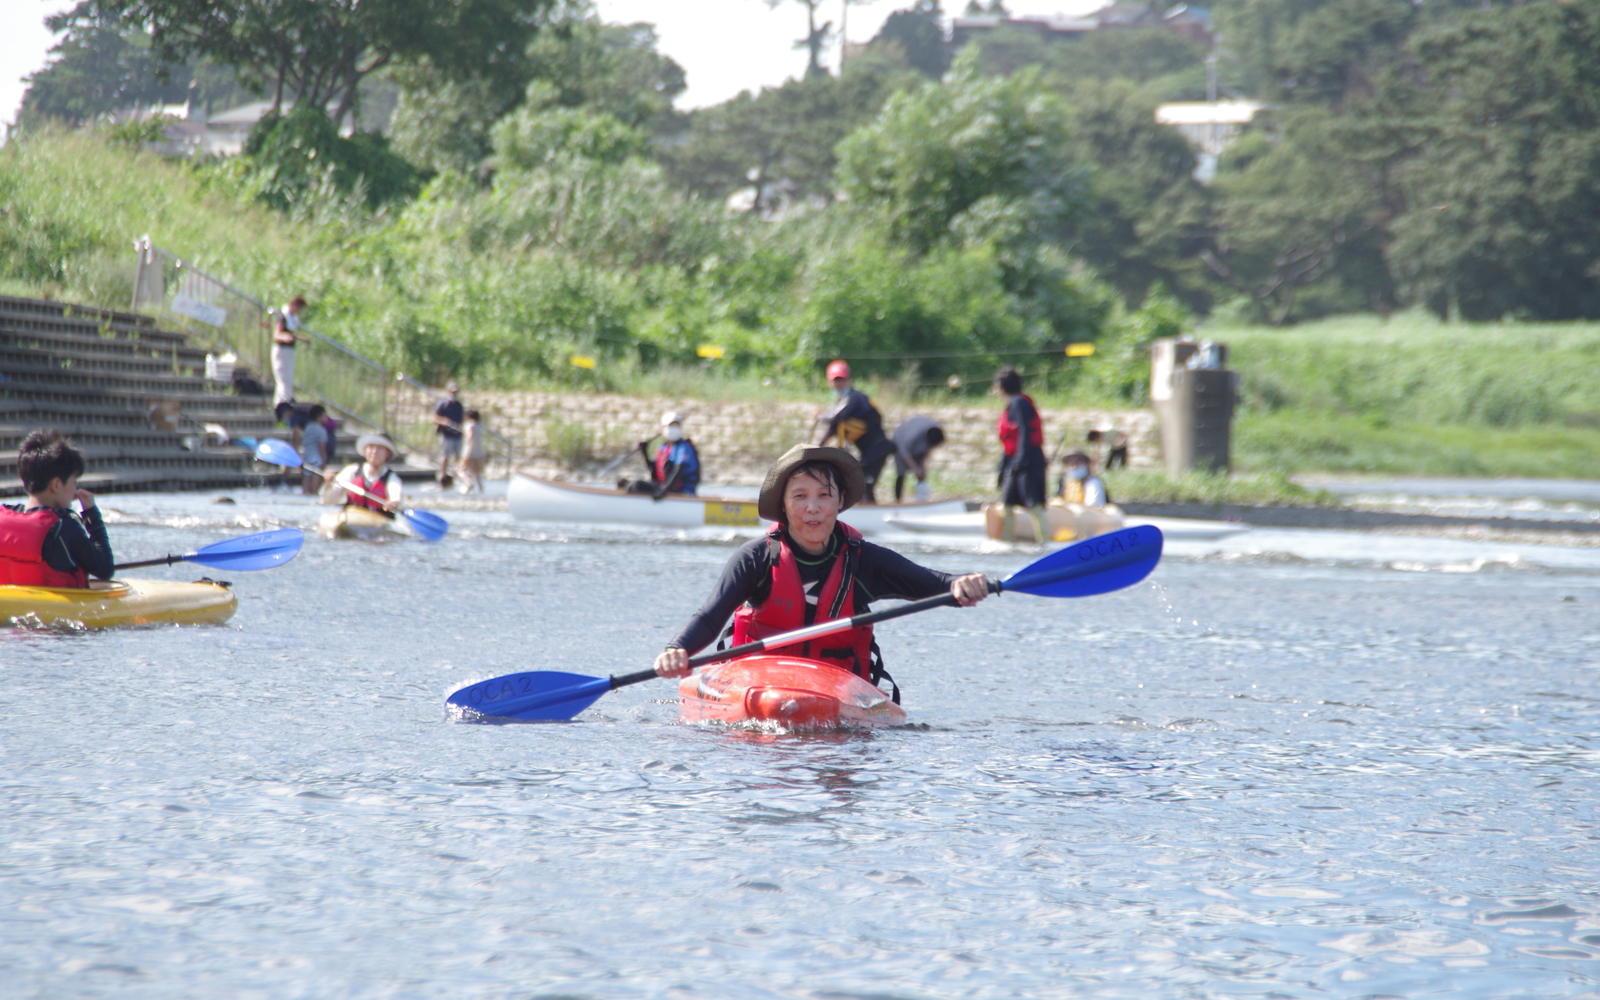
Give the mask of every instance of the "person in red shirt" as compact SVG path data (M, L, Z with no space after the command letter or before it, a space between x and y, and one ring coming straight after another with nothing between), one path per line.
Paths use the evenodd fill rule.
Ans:
M1004 506L1002 538L1009 542L1014 540L1014 515L1017 507L1026 508L1033 519L1036 531L1034 538L1042 542L1048 538L1045 532L1045 507L1047 462L1043 449L1044 438L1041 418L1031 398L1022 392L1022 377L1012 365L1004 365L995 373L994 392L1005 399L1006 405L999 419L997 430L1003 452L999 470L1001 502Z

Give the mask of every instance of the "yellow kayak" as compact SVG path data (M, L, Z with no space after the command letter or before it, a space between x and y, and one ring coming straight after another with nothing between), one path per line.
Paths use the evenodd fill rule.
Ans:
M318 520L317 535L327 540L342 539L357 539L365 541L375 541L410 535L399 518L390 519L365 507L345 506L339 509L327 511Z
M1053 542L1068 542L1091 537L1121 528L1123 524L1123 515L1119 508L1109 504L1104 508L1093 508L1052 497L1047 504L1045 529ZM986 533L991 540L1003 539L1004 506L997 503L983 504ZM1016 507L1013 519L1013 539L1017 542L1035 542L1034 523L1026 508Z
M228 587L212 582L184 582L128 579L105 582L93 581L88 589L0 585L0 624L65 623L97 628L160 623L194 624L226 622L237 609L237 597Z

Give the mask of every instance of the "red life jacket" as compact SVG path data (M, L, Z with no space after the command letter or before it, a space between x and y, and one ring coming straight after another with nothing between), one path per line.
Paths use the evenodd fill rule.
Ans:
M392 470L386 469L383 475L370 482L362 475L362 466L358 464L357 471L348 479L353 485L378 499L374 500L354 492L346 491L346 505L361 507L372 510L392 519L396 516L391 512L384 509L383 502L388 500L386 483L389 476L393 474Z
M42 550L47 534L62 520L57 512L44 506L20 513L0 506L0 585L12 585L83 589L88 587L88 572L81 566L68 574L57 570L42 560Z
M806 626L805 611L807 603L794 552L781 528L769 535L769 546L774 553L771 590L757 606L747 604L734 611L731 643L737 645ZM851 672L872 683L873 628L867 625L817 639L768 650L763 655L787 655L823 661ZM821 586L814 624L855 615L855 567L859 559L861 532L840 522L845 537L832 568Z
M655 481L661 483L666 481L666 475L673 444L669 442L660 446L654 461Z
M998 433L1005 456L1012 457L1017 454L1021 427L1010 420L1009 405L1001 412L998 422ZM1019 394L1020 398L1026 400L1034 411L1028 426L1029 445L1035 448L1042 448L1044 437L1041 420L1037 407L1027 394Z

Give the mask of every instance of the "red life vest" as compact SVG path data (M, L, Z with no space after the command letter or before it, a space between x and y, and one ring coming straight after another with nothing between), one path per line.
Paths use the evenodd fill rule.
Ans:
M358 464L357 471L348 479L354 486L378 499L374 500L351 491L346 491L346 505L361 507L372 510L392 519L396 516L391 512L384 509L383 502L388 499L386 482L388 478L394 472L386 469L383 475L370 482L362 475L362 467Z
M998 434L1006 457L1014 457L1018 452L1020 426L1010 420L1009 405L1001 412L998 422ZM1037 407L1027 394L1019 394L1020 398L1026 400L1034 411L1028 426L1028 436L1031 447L1042 448L1044 437L1041 420Z
M57 512L44 506L20 513L0 506L0 585L12 585L83 589L88 587L88 572L81 566L68 574L57 570L42 560L42 550L47 534L61 519Z
M793 550L781 528L769 535L769 546L776 552L769 595L755 607L747 604L734 611L732 643L737 645L806 626L806 598ZM768 650L763 655L786 655L824 661L872 682L873 628L867 625L817 639ZM840 522L845 539L829 573L821 586L814 624L855 615L855 571L862 535L855 529Z
M654 461L655 481L659 483L665 482L669 460L673 447L671 443L667 443L660 446Z

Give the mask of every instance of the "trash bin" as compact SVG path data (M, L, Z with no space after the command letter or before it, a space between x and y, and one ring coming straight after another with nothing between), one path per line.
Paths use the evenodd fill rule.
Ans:
M1236 395L1236 374L1225 369L1227 345L1210 341L1198 344L1189 339L1165 339L1152 343L1151 400L1160 424L1162 448L1167 473L1176 478L1195 468L1225 473L1230 469L1231 422Z

